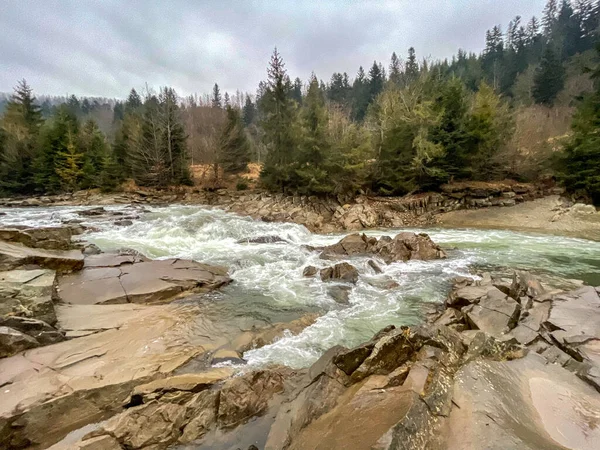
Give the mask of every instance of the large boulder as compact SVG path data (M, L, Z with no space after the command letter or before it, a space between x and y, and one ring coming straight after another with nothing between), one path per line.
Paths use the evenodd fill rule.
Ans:
M54 288L56 273L52 270L36 269L38 270L17 270L0 272L0 317L19 316L41 320L53 326L56 322L56 317L53 300Z
M364 256L366 255L377 256L388 264L397 261L420 260L430 260L443 258L447 257L446 253L425 234L417 234L404 232L397 235L393 238L386 236L381 237L379 240L373 237L369 237L364 234L355 234L347 236L336 244L324 248L321 257L327 259L352 256Z

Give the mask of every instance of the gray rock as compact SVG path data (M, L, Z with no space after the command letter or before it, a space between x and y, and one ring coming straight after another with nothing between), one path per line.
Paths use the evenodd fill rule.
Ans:
M349 304L349 296L352 288L348 286L333 286L328 288L327 292L330 297L336 302L340 304L347 305Z
M12 328L4 326L0 326L0 358L8 357L25 350L39 346L39 342L30 336Z
M311 277L315 276L318 272L318 269L314 266L309 265L303 269L303 276L306 277Z

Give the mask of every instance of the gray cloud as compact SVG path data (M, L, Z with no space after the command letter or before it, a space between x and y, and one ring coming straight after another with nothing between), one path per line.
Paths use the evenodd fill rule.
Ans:
M546 0L404 0L386 1L364 0L280 1L110 0L8 0L0 3L0 91L10 91L17 79L26 78L38 93L61 95L67 94L124 97L132 87L171 85L182 95L209 92L216 81L224 91L255 91L258 82L266 77L266 66L274 46L278 46L291 76L307 79L313 70L320 78L328 79L333 71L347 71L352 77L360 65L367 68L376 60L387 64L393 50L402 56L412 44L420 57L443 58L452 56L460 48L479 52L483 48L485 31L496 24L506 25L516 14L527 20L533 15L540 16Z

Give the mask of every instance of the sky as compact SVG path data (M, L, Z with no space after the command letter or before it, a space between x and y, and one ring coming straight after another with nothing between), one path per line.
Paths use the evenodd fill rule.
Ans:
M404 58L409 47L414 46L419 58L450 58L460 48L480 53L485 43L485 30L502 23L504 30L511 19L520 14L526 22L533 14L540 18L546 0L262 0L0 0L0 92L10 92L18 79L25 78L38 94L92 96L124 98L133 86L142 92L146 83L151 87L173 86L180 95L209 93L215 82L225 91L255 92L259 81L266 78L266 67L275 46L281 54L291 77L307 80L313 71L320 79L329 80L333 72L347 72L353 78L361 64L367 71L376 59L387 67L392 51Z

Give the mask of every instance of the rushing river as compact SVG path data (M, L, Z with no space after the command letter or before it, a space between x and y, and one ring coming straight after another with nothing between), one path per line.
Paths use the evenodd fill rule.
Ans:
M384 273L377 275L367 263L369 258L354 258L349 262L359 269L360 279L350 294L349 305L339 305L326 293L331 284L322 283L319 278L304 278L302 273L307 264L325 268L332 262L319 259L319 253L306 248L334 244L344 235L314 235L302 226L288 223L266 223L212 209L197 207L170 206L136 211L141 217L128 226L116 226L110 221L87 218L83 222L96 228L81 237L106 251L124 248L134 249L152 258L179 257L226 266L235 282L220 292L199 300L207 314L222 320L247 320L247 327L292 320L310 312L320 313L320 319L297 336L287 336L271 345L247 352L244 357L250 365L278 363L296 367L307 366L320 356L323 351L337 344L352 346L370 338L375 332L387 325L415 324L421 320L425 302L441 302L445 297L451 279L458 275L469 275L474 269L487 270L527 269L542 275L549 281L554 277L579 279L600 286L600 243L573 238L489 230L427 229L430 237L448 251L449 259L429 262L414 261L387 265L379 263ZM76 213L81 208L3 209L6 215L0 215L0 225L55 226L70 220L83 219ZM265 236L276 236L286 241L272 244L249 244L242 241ZM394 235L398 230L368 231L373 236ZM400 286L388 290L385 285L391 278ZM124 206L106 208L130 212L134 209Z

